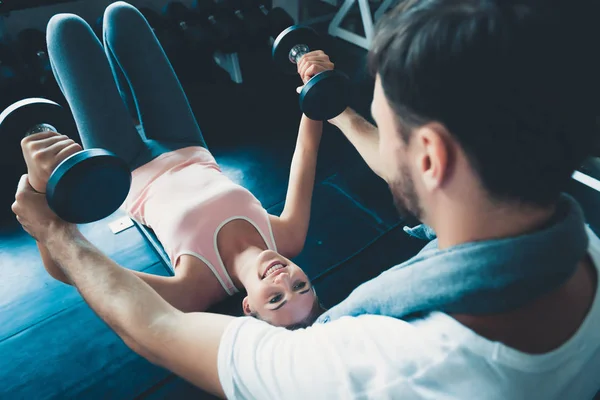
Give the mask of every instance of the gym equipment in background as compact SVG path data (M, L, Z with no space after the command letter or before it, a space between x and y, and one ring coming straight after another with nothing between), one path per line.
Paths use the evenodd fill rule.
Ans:
M43 86L54 82L54 79L47 49L45 32L35 29L29 28L20 32L17 37L17 48L21 51L21 56L32 78L39 84Z
M215 36L213 32L197 25L195 21L196 16L183 4L175 1L167 4L164 8L162 14L148 7L142 7L138 9L147 21L154 34L159 42L182 84L189 83L194 84L199 82L206 83L226 83L230 82L228 74L217 66L212 57L215 47ZM103 22L103 17L99 17L96 21L93 29L102 42Z
M283 9L279 7L271 8L268 3L260 0L214 0L219 8L232 12L242 24L247 42L250 42L250 47L258 47L265 43L268 38L275 38L281 32L288 27L294 25L294 19Z
M69 156L56 167L49 178L46 189L46 197L51 208L57 215L66 221L79 224L93 222L109 216L123 204L129 191L131 182L131 172L126 162L107 150L99 149L87 149ZM10 106L0 114L0 136L4 146L10 146L15 152L19 151L18 143L26 136L45 131L60 132L71 124L70 115L57 103L43 98L32 98L19 101Z
M367 0L344 0L338 11L330 23L328 29L328 34L333 37L337 37L347 41L368 50L370 47L375 31L375 25L388 10L395 4L399 2L398 0L383 0L377 9L372 14L371 7L371 3ZM360 35L352 31L342 27L343 22L353 8L358 3L364 35Z
M300 108L307 117L314 120L329 120L342 113L347 106L350 82L346 75L336 70L327 70L319 73L312 77L304 86L299 97ZM297 63L303 55L320 47L321 40L318 34L314 29L304 26L291 26L279 34L273 45L272 54L276 67L288 74L297 73Z
M239 20L244 32L244 39L247 48L259 48L267 44L267 40L270 36L270 32L269 21L265 13L261 12L259 7L259 3L252 0L214 0L218 8L227 9Z
M180 39L183 40L190 49L200 56L211 56L217 48L218 42L217 33L208 26L208 21L202 21L201 15L193 12L180 1L171 1L163 8L163 15L173 31L177 33Z
M217 38L217 51L228 54L240 52L246 43L245 38L244 26L233 14L232 10L222 3L214 3L213 0L195 0L192 5L191 10L198 15L202 21L207 21L214 31Z
M294 20L283 8L277 7L267 10L265 6L261 4L258 9L265 15L266 15L269 23L269 32L271 37L276 38L282 31L291 26L294 25Z
M155 11L147 7L140 7L138 11L143 15L167 54L168 56L172 49L182 46L178 41L177 37L169 28L168 22L159 14Z
M10 102L6 97L12 97L15 92L19 89L19 86L23 84L22 69L22 65L20 65L20 61L15 53L11 48L11 47L3 43L0 43L0 93L2 97L2 101L0 103L4 103L7 99Z
M23 10L26 9L40 7L62 3L74 2L76 0L14 0L12 1L0 1L0 14L7 14L13 11Z

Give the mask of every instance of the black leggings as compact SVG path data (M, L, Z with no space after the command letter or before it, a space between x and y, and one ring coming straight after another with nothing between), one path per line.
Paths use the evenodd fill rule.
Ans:
M53 17L48 24L47 37L49 56L56 79L71 108L84 148L102 148L110 151L122 158L134 169L148 162L162 153L193 145L206 147L202 134L178 79L159 42L145 19L137 9L125 2L116 2L105 10L103 27L104 49L89 25L80 17L70 14L60 14ZM131 99L143 128L143 137L137 130L125 103L124 99Z

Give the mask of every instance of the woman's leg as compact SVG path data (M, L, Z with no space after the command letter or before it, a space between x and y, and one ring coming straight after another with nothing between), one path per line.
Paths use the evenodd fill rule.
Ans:
M131 164L146 147L135 126L131 117L122 101L101 44L89 25L80 17L70 14L58 14L50 20L47 30L48 53L56 79L71 108L84 148L102 148L112 152Z
M148 23L141 13L134 7L124 2L118 2L110 5L104 13L103 33L105 50L122 93L131 94L147 139L170 143L178 147L189 145L200 145L206 147L202 134L178 79L166 55Z

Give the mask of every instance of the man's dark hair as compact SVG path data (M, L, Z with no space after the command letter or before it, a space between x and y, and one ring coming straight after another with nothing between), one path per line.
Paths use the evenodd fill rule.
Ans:
M494 199L542 206L551 205L566 188L572 173L591 152L597 136L598 87L597 48L587 46L593 38L583 28L587 23L586 14L595 12L583 6L595 2L522 1L500 0L406 0L379 22L369 57L371 73L379 75L386 98L395 112L402 137L408 142L412 128L434 121L441 123L460 144L487 191Z

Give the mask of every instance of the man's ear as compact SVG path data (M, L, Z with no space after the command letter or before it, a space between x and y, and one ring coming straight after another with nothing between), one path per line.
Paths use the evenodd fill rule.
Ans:
M443 182L450 174L452 154L452 141L445 127L438 123L431 123L418 128L414 135L418 141L418 169L422 179L424 187L428 190L433 190L441 186Z
M252 313L249 303L249 301L248 296L245 296L242 302L242 306L244 314L248 316L250 316Z

